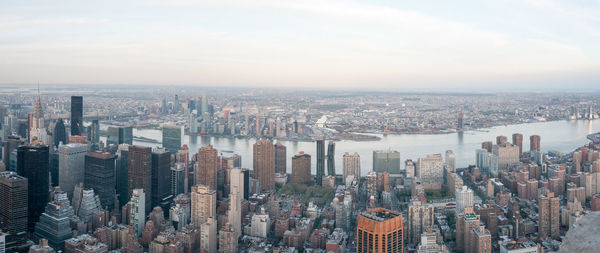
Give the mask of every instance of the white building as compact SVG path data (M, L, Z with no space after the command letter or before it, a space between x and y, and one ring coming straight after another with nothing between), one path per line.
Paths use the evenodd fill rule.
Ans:
M200 227L200 250L203 250L207 252L217 252L217 228L216 219L212 218L208 218L206 222L202 223Z
M485 174L489 174L496 175L498 172L498 158L495 154L490 153L485 149L477 149L476 152L476 166L481 169L481 171L487 173Z
M462 213L465 208L468 207L473 207L474 200L473 199L473 191L469 188L467 186L463 186L462 189L458 190L457 188L456 193L456 213L458 214Z
M441 154L435 154L431 155L428 155L424 158L419 158L417 162L416 169L416 174L415 176L419 178L423 184L439 184L439 185L443 184L443 174L444 162Z
M252 216L251 227L251 236L261 237L263 238L267 238L271 223L269 215L265 213L265 210L261 208L261 213L259 214L255 214Z
M130 213L130 224L135 228L136 234L139 238L144 229L145 221L145 199L146 197L143 189L133 189L132 195L129 204L131 208Z
M230 203L228 215L228 220L231 227L234 231L236 233L237 237L241 236L241 195L237 187L238 186L234 186L231 191L229 195Z

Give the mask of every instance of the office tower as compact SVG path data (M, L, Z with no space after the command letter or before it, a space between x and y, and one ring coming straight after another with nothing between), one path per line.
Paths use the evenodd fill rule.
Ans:
M116 162L116 194L118 194L119 208L126 204L129 200L128 170L129 162L129 146L126 144L122 144L118 146L116 154L117 155Z
M325 171L324 173L325 165L325 143L324 139L321 139L316 141L316 150L317 154L316 167L316 185L322 186L322 181Z
M7 136L6 139L2 140L2 160L8 171L12 162L13 163L16 161L11 161L11 153L15 150L21 145L23 144L23 142L19 137L15 136Z
M296 155L292 157L292 176L290 182L297 184L309 184L311 180L310 174L311 166L311 156L301 151Z
M177 195L185 193L184 184L185 172L184 168L185 164L183 163L176 163L175 166L170 168L170 192L172 196L177 196Z
M422 233L426 232L428 228L431 228L434 224L434 209L433 205L429 204L423 204L418 198L412 198L408 208L407 230L408 236L408 243L412 245L417 245L419 242Z
M46 138L47 132L44 123L44 116L43 111L40 100L39 89L38 90L38 94L36 102L34 108L34 112L31 119L29 131L30 133L30 142L36 139L43 142L47 142Z
M131 198L128 204L130 207L129 225L133 226L136 233L136 237L139 237L144 229L146 213L145 207L147 202L144 189L132 189Z
M428 155L424 158L419 158L416 165L415 176L419 178L423 184L435 185L434 188L439 188L443 183L443 166L444 162L441 154L434 154L432 155Z
M415 177L415 170L416 166L412 159L407 159L405 162L405 168L406 178L411 178Z
M5 241L7 249L13 244L21 244L27 239L28 213L28 179L19 175L15 172L9 171L0 172L0 230L8 233L9 234Z
M472 246L472 230L480 226L480 215L474 211L472 207L466 207L462 213L457 213L456 218L456 250L467 253L471 252Z
M455 172L456 170L456 157L453 151L451 150L447 150L445 153L445 161L447 168L448 172Z
M182 144L182 142L184 131L182 126L163 124L162 127L162 146L168 151L173 154L176 154L179 150Z
M358 215L356 240L357 253L379 252L403 253L403 233L402 214L382 208L377 208L363 212Z
M254 177L259 181L260 189L264 191L272 190L274 187L274 150L273 146L271 142L263 139L259 139L253 146L253 163Z
M90 132L88 137L91 142L94 143L99 143L100 141L100 131L99 120L97 119L93 119L90 128Z
M480 149L476 150L476 166L483 172L487 174L496 175L497 175L498 171L498 157L495 155L489 152L485 149Z
M234 228L228 223L226 223L223 228L219 231L219 236L218 240L219 246L218 252L221 253L237 253L238 251L238 236Z
M133 127L129 126L120 126L118 127L108 127L107 145L114 144L112 145L116 145L125 144L132 145L133 139Z
M275 171L276 173L285 174L287 173L287 164L286 166L287 161L287 157L286 146L285 146L278 141L274 146L275 154Z
M473 191L469 188L467 186L463 186L462 189L457 189L455 190L456 202L456 212L457 214L462 213L465 209L466 208L471 207L472 209L474 203L473 196Z
M506 136L497 136L496 139L496 145L500 145L506 143L507 143L508 140Z
M512 144L518 147L519 147L519 157L522 153L522 147L523 139L523 135L519 133L514 133L512 136Z
M360 156L356 152L352 155L350 155L347 151L343 156L343 180L345 183L348 177L349 176L353 176L353 178L357 181L359 181L360 177L360 168L361 170L360 161Z
M331 176L335 176L335 143L332 141L330 141L328 145L327 158L327 163L328 175Z
M207 95L203 95L201 98L200 110L199 111L200 114L204 114L209 112L208 107L208 100Z
M95 193L93 189L84 189L83 184L79 184L75 186L73 194L72 203L73 208L74 212L80 219L82 221L89 224L91 223L94 213L102 209L99 197Z
M144 208L145 211L151 211L151 197L145 195L150 195L151 191L152 165L151 147L135 146L129 146L128 159L128 193L130 197L134 189L143 189L145 203ZM143 223L142 228L143 230Z
M458 112L457 129L460 130L464 128L464 115L461 111L459 114Z
M229 202L228 222L233 230L237 236L235 238L237 239L242 234L241 225L242 214L241 209L241 194L237 186L233 186L229 196L230 204Z
M207 186L203 185L193 185L191 193L191 222L196 228L200 228L202 224L206 223L210 219L216 219L216 204L217 206L216 197L216 191L211 189Z
M59 143L66 144L67 144L67 139L68 141L66 129L64 122L62 118L59 118L54 125L54 129L49 129L52 131L53 145L56 149L61 144Z
M560 218L560 199L554 196L554 193L550 192L550 193L540 195L538 198L539 214L539 218L538 231L540 238L550 237L557 240L560 236L559 224Z
M377 183L377 174L375 171L371 170L367 175L366 177L367 179L367 197L371 198L375 200L378 198Z
M212 190L217 190L217 163L218 151L211 145L198 149L197 176L196 183L201 184L207 186Z
M85 154L85 168L84 183L85 187L93 189L99 196L102 208L110 210L114 207L114 203L116 191L116 179L115 156L107 152L92 151Z
M71 116L70 120L71 124L71 135L76 136L74 135L79 136L83 135L83 97L81 96L71 96Z
M40 218L40 221L35 226L34 240L38 241L41 239L48 239L48 245L57 250L61 250L64 249L64 241L72 237L73 234L70 225L71 220L74 216L74 212L73 209L69 203L66 193L61 191L59 191L54 193L54 200L48 203L45 209L45 211Z
M390 174L400 174L400 154L398 151L390 150L385 151L379 150L377 151L373 151L373 170L376 172L387 172Z
M230 170L230 192L234 191L233 190L233 187L237 187L237 189L240 193L240 198L243 199L248 199L249 195L249 170L245 169L235 168Z
M216 252L217 248L217 222L216 218L208 218L207 221L200 225L200 252Z
M487 142L482 142L482 149L484 149L488 152L492 153L493 145L494 144L490 141L485 141Z
M177 153L176 161L180 163L183 163L184 173L184 193L188 193L189 190L192 184L193 184L194 178L191 177L190 172L190 164L189 149L188 147L185 143L179 150Z
M538 135L531 135L530 138L530 151L535 151L540 152L540 147L541 137Z
M60 145L58 149L59 159L59 185L63 191L65 191L70 198L76 184L83 183L84 179L85 157L88 151L88 146L84 144L69 143L71 144Z
M170 168L171 162L171 155L166 149L162 148L155 148L151 154L151 206L154 207L159 206L163 208L163 210L169 210L169 204L171 201L173 196L171 194L171 183L169 179L171 174Z
M493 145L493 154L497 156L498 160L498 169L506 169L520 161L519 151L518 147L509 143L504 143L500 145Z
M38 222L41 215L44 211L45 207L48 202L49 186L49 150L48 146L42 145L24 145L17 148L17 173L22 176L28 179L28 225L29 231L33 231L36 222Z
M270 231L271 224L271 220L268 214L266 213L264 208L261 208L260 212L253 215L251 221L251 231L250 235L263 238L267 238Z

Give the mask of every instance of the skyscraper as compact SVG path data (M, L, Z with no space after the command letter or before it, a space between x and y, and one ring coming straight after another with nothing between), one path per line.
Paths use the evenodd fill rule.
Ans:
M343 177L344 177L343 181L346 182L348 176L353 176L355 180L359 181L360 177L360 156L356 152L352 155L350 155L347 151L343 156Z
M163 208L163 210L169 210L169 205L173 197L171 194L170 181L165 179L170 178L171 170L170 172L171 159L170 161L171 155L168 151L163 148L157 148L152 151L151 158L151 170L152 175L151 178L152 185L151 190L151 206L154 207L159 206Z
M101 207L111 211L114 206L114 202L116 191L115 156L107 152L92 151L85 154L85 168L84 183L85 187L93 189L95 193L97 193L101 202Z
M519 156L521 156L522 152L523 135L519 133L514 133L512 136L512 144L518 147L519 147Z
M29 231L33 231L36 222L38 222L41 215L44 211L45 207L48 202L49 188L49 150L48 146L42 145L24 145L17 148L17 171L19 175L28 179L28 225Z
M434 225L434 207L430 204L424 204L418 199L415 198L411 200L408 209L407 229L408 237L408 243L414 245L418 244L422 233Z
M258 179L261 190L266 191L274 189L274 149L273 145L270 141L263 139L259 139L253 146L253 163L254 177Z
M58 150L59 156L59 185L63 191L65 191L70 198L76 185L84 182L85 157L88 151L88 146L84 144L69 143L71 144L60 145Z
M331 141L330 141L328 145L327 158L327 163L328 175L331 176L335 176L335 142Z
M453 151L451 150L447 150L445 154L445 164L446 162L448 172L455 172L456 170L456 157Z
M71 135L75 135L79 136L83 134L83 97L81 96L71 96L71 130Z
M471 207L472 209L473 205L473 191L466 186L463 186L462 189L457 189L455 190L456 202L456 213L462 213L465 209L466 208Z
M387 172L390 174L400 174L400 152L393 150L386 150L388 151L381 150L373 151L373 170L376 172Z
M464 128L464 114L461 112L459 112L458 115L457 129L460 130Z
M545 195L539 195L538 202L539 210L538 212L539 216L538 233L541 238L550 237L557 240L560 236L560 231L559 224L560 218L560 199L554 196L554 193L550 192Z
M99 143L100 139L100 133L99 120L97 119L93 119L90 128L90 133L88 133L88 140L93 143Z
M145 196L152 192L151 189L152 168L151 149L150 147L137 146L129 146L128 159L129 157L128 166L128 190L130 197L134 189L143 189L144 195L145 193L144 199L145 203L144 210L149 212L151 209L151 197Z
M0 172L0 230L1 230L10 234L6 241L6 245L15 244L19 244L27 239L28 213L28 179L19 175L15 172L9 171ZM9 248L10 246L5 247Z
M125 144L132 145L133 135L133 128L130 126L121 126L117 127L109 127L108 130L107 143L108 145L112 144L116 145Z
M498 145L506 143L508 140L506 136L497 136L496 139L496 145Z
M132 189L131 198L130 202L128 204L130 207L130 213L129 221L131 222L128 224L134 227L137 237L139 237L144 229L146 213L145 207L148 206L144 203L148 203L144 189Z
M540 147L541 137L538 135L531 135L530 138L530 151L535 151L539 152L540 151Z
M518 163L520 161L519 152L519 148L509 143L504 142L503 144L493 146L493 154L497 156L498 160L498 169L505 169L509 167L514 164Z
M74 211L68 200L66 193L61 191L59 191L54 193L54 200L48 203L45 208L45 212L41 215L40 220L35 226L34 240L38 241L43 238L48 240L48 243L53 249L60 250L64 249L64 241L72 237L72 231L70 227L70 221L74 216Z
M203 185L193 185L191 193L191 222L196 228L200 228L201 225L206 222L210 219L216 219L216 191L211 189L207 186Z
M480 215L474 211L472 207L466 207L462 213L457 213L456 217L456 250L463 252L471 252L472 247L474 240L472 240L472 230L479 227L480 223Z
M241 228L242 230L241 221L242 217L241 206L241 193L237 187L238 186L233 186L229 196L230 203L229 206L228 218L228 222L231 226L237 236L235 238L237 239L242 233Z
M206 186L213 190L217 191L217 163L218 151L211 145L198 149L198 156L197 177L196 184L201 184Z
M181 147L184 132L182 126L163 124L162 127L162 146L167 149L170 153L175 154L178 152Z
M379 252L402 253L403 251L403 233L402 214L382 208L377 208L375 209L371 209L361 213L358 215L356 240L357 253Z
M316 185L322 186L322 181L325 171L324 173L325 165L325 141L322 139L320 139L316 141L316 150L317 154L316 167Z
M249 174L247 169L234 168L230 170L230 192L234 191L234 187L238 188L237 189L240 193L240 199L247 199L249 194Z
M60 143L65 144L67 144L67 139L68 141L66 130L63 119L58 119L54 125L54 129L50 130L54 132L52 133L53 141L53 146L57 149Z
M118 194L119 208L126 204L129 200L129 181L128 179L129 175L128 171L129 161L129 146L126 144L122 144L118 146L116 164L116 193Z
M440 186L440 188L443 183L443 166L444 162L441 154L434 154L432 155L428 155L424 158L418 158L416 166L416 174L415 176L419 178L423 184L427 184L436 185L435 187Z
M287 161L287 157L286 146L285 146L278 141L275 145L274 147L275 153L275 172L283 174L286 174L287 170L287 166L286 165Z
M292 174L290 182L298 184L309 184L311 180L310 174L311 166L311 156L301 151L296 155L292 157Z

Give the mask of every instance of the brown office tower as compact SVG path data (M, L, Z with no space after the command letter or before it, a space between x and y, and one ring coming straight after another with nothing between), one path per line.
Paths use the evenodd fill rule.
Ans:
M512 135L512 144L519 147L519 155L520 157L522 153L522 149L523 135L519 133L516 133Z
M10 245L14 243L24 242L27 238L28 218L28 179L10 171L0 172L0 204L0 230L9 233L6 243L7 252L10 252ZM0 246L0 252L3 252L2 249Z
M488 150L486 151L490 153L492 152L493 144L491 141L485 141L487 142L482 142L482 149Z
M472 231L480 226L480 215L474 211L472 207L466 207L462 213L457 214L456 223L456 251L459 251L467 253L472 252L473 244L472 246L473 236L474 238Z
M151 147L135 146L130 146L129 148L128 187L129 197L130 199L134 188L135 189L143 189L146 194L150 195L151 191ZM145 201L145 208L147 214L152 210L151 207L151 198L146 196Z
M531 136L530 137L530 151L540 151L540 147L541 137L538 135L533 135Z
M311 162L311 156L301 151L296 155L292 157L292 172L291 183L302 184L308 184L311 180L310 176Z
M212 190L217 190L217 163L218 151L211 145L198 149L198 156L197 176L196 180L197 184L208 186Z
M363 212L358 215L357 230L357 240L356 245L357 249L356 253L369 252L376 252L399 253L403 253L403 233L402 214L382 208L377 208Z
M278 141L275 145L274 147L275 153L275 170L277 173L286 174L287 167L286 166L286 157L287 155L286 150L286 146L285 146Z
M507 142L508 140L506 136L497 136L496 139L496 144L499 145Z
M471 251L469 252L476 253L491 253L492 243L490 231L486 229L484 225L480 225L472 230L471 233L472 240L471 247ZM465 251L468 252L470 251Z
M558 239L560 235L559 225L560 215L559 217L560 207L560 200L558 197L554 197L554 193L551 192L546 195L540 195L538 200L539 206L539 218L538 231L540 238L548 237L549 236L555 239Z
M274 157L274 147L272 143L268 140L260 139L253 146L253 163L254 177L259 181L260 189L263 190L272 190L274 187L274 164L275 166Z

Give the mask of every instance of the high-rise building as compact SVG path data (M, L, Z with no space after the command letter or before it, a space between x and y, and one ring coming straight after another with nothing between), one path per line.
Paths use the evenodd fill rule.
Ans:
M152 160L151 149L150 147L136 146L129 146L128 157L128 192L131 197L134 189L143 189L145 205L144 206L144 210L148 212L151 210L151 198L145 195L150 195L152 186ZM143 224L142 229L143 231Z
M523 154L522 153L523 135L520 133L514 133L512 136L512 144L518 147L519 147L519 155Z
M447 150L445 153L445 162L447 167L447 171L450 172L456 172L456 157L453 151L451 150Z
M218 253L237 253L238 251L238 236L233 227L228 223L219 231L219 236L218 240L219 246Z
M503 144L493 146L493 154L498 157L498 169L504 169L508 168L512 165L518 163L520 160L519 151L518 147L509 143L504 142Z
M287 151L286 146L285 146L278 141L274 146L275 156L275 172L277 173L286 174L287 172L287 164L286 166L287 160Z
M472 252L473 238L474 237L472 233L473 229L480 227L480 215L474 211L472 207L466 207L462 213L457 213L456 217L456 250L461 252L470 253Z
M95 193L93 189L84 189L83 184L79 184L75 186L72 199L72 203L73 209L75 213L80 219L82 221L86 223L91 224L94 213L102 209L99 197Z
M48 240L48 243L53 249L60 250L64 249L64 241L72 237L73 233L70 227L70 222L74 215L74 211L68 200L66 192L58 191L54 193L54 200L48 203L45 209L45 211L40 218L40 221L35 226L34 240L38 241L43 238Z
M151 207L161 206L163 210L169 210L170 206L173 196L171 193L171 184L170 180L165 180L170 178L171 170L170 172L171 158L171 154L166 149L162 148L155 148L151 154L151 186Z
M27 239L28 203L28 179L19 175L15 172L9 171L0 172L0 204L0 230L9 233L8 238L5 238L5 248L9 248L13 244L20 244Z
M182 126L164 124L162 127L162 146L168 151L173 154L177 153L181 147L184 131Z
M324 176L325 164L325 143L324 139L320 139L316 141L316 150L317 154L316 167L316 185L322 185L322 181Z
M62 118L59 118L54 125L54 128L49 130L53 131L52 132L53 144L54 148L59 148L57 147L61 144L59 143L66 144L68 140L67 136L66 129L64 122Z
M400 174L400 154L398 151L390 150L385 151L381 150L376 150L378 151L373 151L373 170L376 172L386 172L390 174Z
M10 166L11 164L15 164L16 161L11 161L11 153L21 145L24 143L18 136L7 136L6 138L2 140L3 145L2 146L2 160L8 171L9 169L10 171Z
M249 195L249 170L246 169L234 168L230 170L230 192L233 192L235 186L240 193L240 198L243 199L248 199Z
M267 238L270 231L271 224L271 220L269 216L264 209L265 208L261 208L260 212L253 215L251 221L251 231L250 235L258 237Z
M541 137L538 135L531 135L530 138L530 151L535 151L540 152L540 147Z
M100 141L100 130L99 121L98 119L94 119L93 121L92 119L92 123L90 127L90 132L88 135L88 140L92 142L93 143L99 143Z
M470 252L475 253L491 253L492 249L492 243L490 231L486 229L484 225L481 225L471 230L472 243L471 250Z
M217 209L216 191L211 189L207 186L203 185L193 185L191 193L191 222L195 227L200 228L202 224L206 223L210 219L216 219L216 207Z
M63 191L65 191L70 198L76 185L84 182L85 157L88 151L88 146L85 144L69 143L71 144L60 145L58 149L59 157L59 185Z
M496 139L496 145L500 145L506 143L507 143L508 140L506 136L497 136Z
M484 149L488 152L492 153L493 145L494 144L490 141L485 141L487 142L482 142L482 149Z
M114 202L116 191L116 179L115 156L107 152L92 151L85 155L85 170L84 183L85 187L93 189L99 196L102 208L110 210L114 207Z
M290 182L297 184L310 184L311 179L310 175L311 165L311 156L301 151L296 155L292 157L292 176Z
M208 218L206 222L202 223L200 226L200 252L217 252L217 239L218 241L217 232L217 220L214 218Z
M361 170L360 161L360 156L356 152L352 155L350 155L347 151L343 156L343 180L346 184L347 177L352 175L357 182L360 178L360 168Z
M371 209L361 213L358 215L356 240L357 253L378 252L403 253L403 233L402 214L382 208L377 208L375 209Z
M476 165L481 171L487 173L485 174L497 175L498 171L498 156L489 152L485 149L477 149L476 152Z
M122 144L118 146L116 156L117 154L116 163L116 194L118 194L119 208L126 204L129 200L129 186L128 179L129 175L128 171L129 161L129 146L126 144Z
M229 195L229 200L230 200L228 216L228 222L231 226L231 228L237 236L235 238L237 239L242 233L241 218L242 220L241 203L241 194L237 187L238 186L233 186L231 191Z
M185 177L185 170L184 168L185 164L183 163L179 163L179 162L175 164L175 166L170 168L170 179L171 177L170 184L170 192L172 196L177 196L177 195L185 193L184 187L185 187L184 181Z
M190 170L190 162L189 149L187 145L183 143L183 146L178 150L176 158L176 162L181 163L183 163L184 173L184 193L188 193L191 186L194 181L194 177L191 177Z
M416 165L415 164L412 160L413 159L407 159L405 162L405 168L406 178L411 178L415 177L415 169Z
M464 128L464 114L461 112L459 112L458 115L457 129L460 130Z
M559 229L560 221L560 199L554 196L554 193L550 192L545 195L539 195L538 202L539 210L538 212L539 216L538 233L541 238L550 237L556 239L560 238L560 227Z
M217 190L217 165L218 151L211 145L198 149L197 175L196 183L204 185L208 187L213 190Z
M415 176L419 178L423 184L435 185L439 185L440 189L443 182L444 175L443 174L444 170L443 168L444 162L441 154L435 154L431 155L428 155L424 158L419 158L416 165Z
M274 151L273 144L269 141L263 139L259 139L253 146L253 164L254 176L259 182L260 187L262 191L272 190L274 187Z
M118 127L110 127L108 128L107 145L113 144L116 145L125 144L132 145L133 139L133 127L129 126L120 126Z
M367 197L371 198L375 200L378 198L377 183L377 174L375 171L371 170L367 175L366 177L367 179Z
M455 195L456 197L456 213L462 213L465 209L466 208L471 207L472 209L474 203L473 196L473 191L469 188L467 186L463 186L462 189L456 189Z
M141 235L144 229L145 222L146 212L145 206L148 201L146 201L146 195L144 189L132 189L131 198L128 204L130 207L129 225L133 226L135 230L137 238Z
M71 96L71 116L70 120L71 124L71 135L75 135L79 136L83 135L83 97L81 96Z
M28 225L29 231L33 231L36 222L38 222L48 202L49 188L49 150L48 146L42 145L25 145L17 147L17 173L22 176L28 179Z
M434 207L430 204L424 204L418 199L411 199L408 209L407 229L408 237L408 243L412 245L417 245L419 242L422 233L434 225Z
M47 136L47 132L45 128L44 122L44 118L43 109L41 105L41 101L39 93L39 88L38 90L38 94L36 102L34 108L34 112L31 118L31 122L29 123L30 141L31 143L35 139L43 142L47 142L46 138Z
M328 145L327 154L327 165L328 175L331 176L335 176L335 142L331 141L330 141Z

